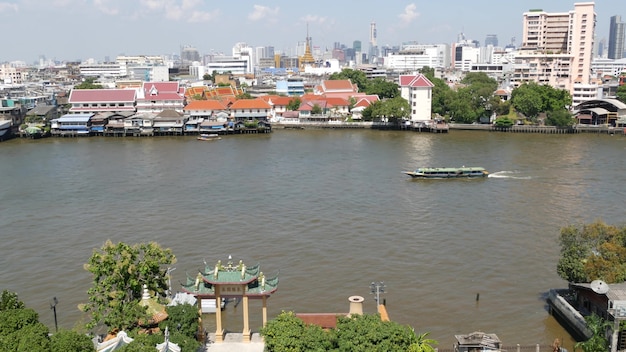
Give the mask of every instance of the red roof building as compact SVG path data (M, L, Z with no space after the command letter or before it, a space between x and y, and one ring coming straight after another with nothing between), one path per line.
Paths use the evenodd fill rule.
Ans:
M136 99L136 90L132 89L72 89L68 102L71 106L68 113L78 113L82 114L87 113L112 112L136 111L135 105Z
M167 110L173 110L182 113L184 106L184 97L179 86L179 82L144 82L143 86L139 91L137 95L137 112L153 112L158 113Z
M435 85L422 74L418 74L416 75L401 75L399 78L399 83L401 96L408 101L411 108L410 120L413 122L426 122L432 120L432 89Z

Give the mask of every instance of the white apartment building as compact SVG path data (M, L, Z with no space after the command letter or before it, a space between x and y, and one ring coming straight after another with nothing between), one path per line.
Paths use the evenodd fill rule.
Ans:
M592 87L597 84L591 75L591 65L593 52L596 18L593 2L574 3L574 10L560 13L548 13L541 10L533 10L523 14L523 35L522 46L516 57L516 65L511 81L516 86L526 81L532 81L542 84L548 84L554 87L568 90L572 96L574 106L584 101L596 98L591 96L591 91L598 91Z
M468 72L471 70L472 65L481 62L481 48L476 47L463 44L456 44L454 50L454 68L459 71Z
M446 44L425 45L415 44L403 45L402 49L397 53L389 53L384 59L384 67L389 70L401 72L414 72L426 66L433 68L446 68L450 66L450 47Z
M597 58L592 61L592 68L593 72L601 76L607 75L614 76L618 76L623 73L626 73L626 58L616 60L605 58Z
M17 69L14 67L4 64L0 65L0 84L22 84L23 82L22 71Z

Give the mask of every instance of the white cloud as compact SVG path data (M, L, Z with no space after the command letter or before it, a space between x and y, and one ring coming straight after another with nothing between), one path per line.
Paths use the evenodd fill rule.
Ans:
M219 15L219 10L215 10L210 12L198 10L199 7L203 4L203 0L140 0L140 4L146 9L150 11L162 13L167 19L178 21L179 20L185 20L188 22L200 22L207 21L216 17Z
M94 7L100 11L108 15L117 15L119 12L118 8L110 4L108 0L93 0Z
M220 12L219 10L215 10L210 12L202 11L196 11L192 13L188 20L188 22L194 23L201 22L205 22L210 21L220 16Z
M417 18L420 14L416 11L417 6L413 2L405 7L404 12L398 15L401 21L404 25L407 25Z
M260 5L254 5L253 13L252 11L249 15L248 13L248 19L253 21L264 20L270 20L274 17L278 15L279 11L279 7L277 7L273 9L272 8Z
M12 3L0 2L0 12L5 13L3 12L11 11L18 12L19 8L17 4Z
M305 16L300 18L300 20L307 23L311 23L322 24L328 21L328 18L326 17L322 17L314 15L307 15Z

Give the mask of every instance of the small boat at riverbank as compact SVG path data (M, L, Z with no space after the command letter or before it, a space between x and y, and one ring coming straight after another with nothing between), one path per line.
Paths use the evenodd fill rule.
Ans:
M414 178L432 179L451 178L473 178L486 177L489 175L488 171L481 167L467 167L464 166L456 168L419 168L414 171L404 171L404 173Z
M219 140L222 138L217 134L202 134L197 137L197 140L206 141Z

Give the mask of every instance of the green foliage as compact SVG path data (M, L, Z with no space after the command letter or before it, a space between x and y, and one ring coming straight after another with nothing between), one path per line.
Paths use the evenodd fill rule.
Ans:
M32 308L18 308L14 309L9 309L0 311L0 351L50 351L49 331L47 327L38 321L38 315Z
M203 76L203 80L208 81L208 80L212 80L212 78L213 78L211 74L205 73Z
M531 119L536 118L540 112L547 112L563 110L570 106L572 103L571 95L567 91L560 89L556 89L547 85L539 85L533 82L525 83L513 90L511 98L513 107L519 112Z
M290 99L288 104L286 107L287 110L292 111L297 111L299 108L302 102L300 98L297 97L295 98Z
M356 315L349 317L337 316L337 328L327 332L314 325L308 325L298 318L291 312L282 312L279 316L272 320L261 330L261 334L264 338L266 350L279 352L288 351L358 351L401 351L430 352L434 351L433 347L437 342L426 337L429 334L416 335L412 328L392 322L381 321L379 315Z
M256 120L251 120L249 121L244 121L244 126L245 128L249 128L253 129L258 128L258 121Z
M455 94L443 79L427 77L434 85L432 92L432 113L437 115L444 116L448 115L448 105L451 100Z
M616 95L617 99L624 103L626 103L626 84L619 86L616 92Z
M122 352L153 352L156 350L155 346L160 343L164 341L163 335L159 334L138 334L134 332L128 335L134 340L130 344L126 345L121 348L116 350Z
M408 326L404 326L394 322L386 321L381 321L379 315L363 314L365 315L355 315L348 317L339 317L337 321L337 328L336 330L338 346L337 351L355 352L360 351L407 351L410 345L416 342L416 336L414 331Z
M496 115L497 116L508 115L511 111L511 104L510 100L504 101L499 97L498 96L494 96L490 102L491 107L492 105L492 110Z
M243 93L236 96L237 99L256 99L250 93L246 92Z
M50 336L51 342L51 351L79 352L88 351L95 351L94 346L89 336L84 334L80 334L74 331L70 330L62 330Z
M307 325L292 312L283 312L275 318L269 321L265 326L261 328L260 333L264 338L265 346L265 351L272 352L325 351L331 350L333 345L331 341L332 335L323 331L320 327L313 325Z
M100 250L95 250L85 267L93 276L92 287L88 290L89 302L81 306L83 310L90 313L91 320L87 323L87 329L93 328L100 324L105 324L110 331L119 330L129 330L136 326L139 320L146 319L145 308L139 305L143 289L142 285L147 285L148 290L162 295L167 289L166 269L162 266L175 263L176 259L170 249L162 249L159 244L154 242L131 245L121 242L116 244L107 240Z
M311 114L315 115L319 115L323 112L321 107L317 104L314 104L311 111Z
M24 302L20 301L17 294L13 292L4 289L0 298L0 311L3 311L13 309L20 309L24 308Z
M409 347L408 352L435 352L436 350L434 346L438 344L437 340L430 339L427 337L430 333L424 333L416 335L416 342Z
M435 77L435 69L428 66L424 66L423 68L418 71L428 78L432 82Z
M365 92L370 95L378 95L380 99L390 99L395 97L400 96L400 90L398 84L386 80L382 78L375 78L372 80L368 81Z
M366 91L367 87L367 78L364 72L358 70L348 69L346 68L339 72L334 73L330 75L329 80L341 80L350 79L351 83L356 84L360 92Z
M560 258L557 264L557 272L560 277L570 282L590 282L596 279L601 279L609 283L626 282L626 226L621 228L608 225L599 220L593 223L580 226L568 226L561 229L559 240L561 248Z
M410 116L411 108L408 102L403 98L397 95L397 97L383 101L376 101L362 111L362 119L365 121L379 120L383 118L387 118L391 121L394 121L408 118Z
M199 328L199 312L197 307L189 304L178 304L180 305L166 307L166 311L168 315L168 318L159 324L160 329L164 331L166 327L171 331L175 331L185 336L195 338Z
M502 117L500 117L496 118L494 125L499 128L510 128L512 125L513 127L514 122L510 117L506 116Z
M609 351L609 341L605 338L605 334L608 328L611 328L611 323L602 319L594 313L591 315L584 318L592 334L591 338L585 341L576 343L574 347L574 351L581 350L584 352L602 352Z
M548 112L545 124L550 126L565 127L570 127L575 124L575 120L572 115L568 110L562 109L560 110L556 110Z
M95 84L96 78L90 77L89 78L85 78L81 83L75 86L74 85L74 89L101 89L104 87L100 84Z
M471 72L466 74L464 78L461 81L461 83L469 87L480 96L486 98L492 95L496 90L498 85L496 80L489 77L486 73L482 72Z

